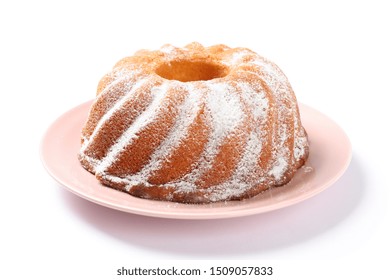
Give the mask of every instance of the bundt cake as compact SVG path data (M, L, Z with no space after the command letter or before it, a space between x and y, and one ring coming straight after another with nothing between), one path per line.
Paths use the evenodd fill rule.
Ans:
M271 187L286 184L308 157L308 139L301 122L296 97L286 77L275 64L246 48L230 48L224 45L205 47L198 43L192 43L183 48L166 45L155 51L142 50L119 61L110 72L103 77L98 85L97 94L82 132L79 159L83 167L95 175L102 184L142 198L187 203L203 203L250 198Z

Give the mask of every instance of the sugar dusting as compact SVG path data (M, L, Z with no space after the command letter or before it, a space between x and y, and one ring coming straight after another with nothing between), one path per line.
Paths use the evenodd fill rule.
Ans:
M233 197L240 197L240 195L254 186L261 183L264 179L259 175L258 168L258 159L260 155L262 148L262 144L261 140L255 132L251 132L242 156L237 166L235 171L230 179L223 183L213 187L210 191L210 200L215 201L226 200Z
M188 129L193 122L200 108L201 95L198 90L189 85L184 85L181 83L180 87L189 93L183 104L179 108L179 113L177 118L167 137L152 155L150 161L138 173L129 175L125 179L129 188L131 185L135 185L145 181L147 182L149 177L157 170L161 167L162 161L169 157L173 150L179 146L182 139L188 135Z
M196 168L184 177L182 182L180 182L181 189L184 191L194 190L196 187L195 183L204 173L212 168L215 157L219 150L220 146L226 138L232 133L234 133L235 128L239 125L243 118L243 112L239 98L234 92L233 88L225 84L211 83L208 87L205 100L206 108L206 117L212 130L200 161L195 164Z
M232 87L227 84L221 83L212 83L208 85L208 92L206 101L210 114L209 116L211 125L214 130L213 134L210 139L211 142L215 141L217 142L226 137L231 133L233 133L236 126L241 122L243 118L243 114L242 105L239 98L237 94Z
M164 83L158 87L152 89L151 94L152 92L153 99L149 107L145 111L144 113L140 115L126 131L122 134L114 145L110 148L108 153L102 161L100 165L96 168L96 172L104 174L106 169L112 165L117 159L119 154L123 151L123 149L133 141L137 136L137 132L139 131L148 124L153 121L156 115L156 111L161 107L161 102L165 96L168 87L168 83Z
M89 139L85 139L81 148L81 153L83 153L91 142L92 142L96 135L100 130L103 125L104 124L113 116L115 112L121 108L122 108L123 104L128 101L131 96L133 96L137 89L141 88L147 81L147 79L141 79L135 83L131 88L128 93L123 96L117 103L115 103L113 107L105 114L103 116L99 121L92 134ZM100 96L104 96L104 92L103 91Z
M295 97L288 83L287 79L277 66L252 52L244 49L239 49L223 59L222 63L226 64L230 67L251 66L246 72L256 75L269 89L264 88L260 82L254 85L252 80L248 80L244 74L240 76L240 81L233 81L235 86L225 82L212 80L193 83L184 83L176 81L166 81L158 87L152 87L152 100L148 107L119 138L102 160L98 160L82 154L102 126L126 101L130 94L143 86L147 82L144 78L133 84L128 85L129 93L119 100L100 120L90 138L85 138L80 153L81 157L90 163L96 172L104 176L106 180L127 185L124 190L128 191L135 185L141 185L147 188L153 186L148 180L152 174L160 168L163 161L167 159L174 149L181 145L181 140L187 136L189 127L197 114L201 105L205 108L204 117L207 121L210 131L208 141L198 162L193 162L192 171L176 181L160 185L160 187L174 187L176 193L191 193L195 191L201 191L203 196L199 201L219 201L237 198L255 186L270 180L279 181L290 168L304 156L307 145L307 139L299 122L297 109L293 107L288 109L284 108L284 103L293 103ZM148 163L137 174L130 174L123 178L114 176L106 172L124 150L137 136L137 132L147 125L153 123L157 112L164 106L163 101L169 88L174 86L181 87L183 92L189 91L183 103L178 107L178 115L168 135L151 155ZM240 157L230 178L224 182L200 190L195 182L204 174L210 170L223 142L236 133L240 133L237 129L247 117L244 108L249 111L255 125L251 129ZM270 164L266 170L261 169L259 162L260 155L265 148L263 140L267 132L259 129L267 120L274 107L278 109L272 134L272 144L277 148L272 150ZM176 52L191 51L191 48L179 49L169 45L165 45L160 50L168 61L173 58ZM294 117L293 151L289 150L286 146L289 135L287 124L284 120ZM140 70L135 68L121 75L108 87L113 87L128 75L133 75ZM272 104L266 90L270 90L274 93Z

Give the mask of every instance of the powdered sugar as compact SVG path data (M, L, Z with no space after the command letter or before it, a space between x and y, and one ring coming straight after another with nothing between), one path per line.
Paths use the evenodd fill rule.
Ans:
M264 90L254 90L249 84L243 83L238 83L238 85L241 91L241 96L244 100L245 101L245 105L250 109L254 119L257 123L257 121L264 123L266 120L267 111L269 107L269 103L268 100L265 95Z
M246 50L243 50L235 52L229 57L229 64L232 65L237 65L241 63L243 58L246 56L252 54L248 51Z
M133 123L121 136L117 141L110 149L108 153L101 163L96 169L96 173L104 173L109 166L116 161L117 157L127 145L133 141L137 136L137 132L148 124L153 121L156 111L161 106L161 102L165 96L168 88L168 83L165 83L160 86L152 89L151 93L153 97L153 99L151 103L144 113L139 116Z
M288 164L287 160L283 157L282 156L278 158L277 159L273 167L269 172L269 175L273 176L276 180L277 181L279 181L280 180L287 169L288 168Z
M306 136L298 136L295 138L294 147L294 157L297 161L304 156L305 151L305 147L308 145Z
M232 132L238 124L242 121L243 115L242 105L239 98L237 94L232 87L227 84L219 83L212 83L208 85L209 91L207 97L206 103L210 113L210 122L214 130L213 134L210 140L218 140L220 141Z
M160 48L160 51L166 54L171 54L175 49L175 47L171 45L167 44L169 45L165 45Z
M190 85L185 86L181 83L180 86L183 90L188 91L188 95L183 104L179 108L179 113L173 126L170 130L170 132L156 151L154 151L148 164L144 166L142 170L136 174L126 177L127 180L134 182L139 182L147 180L153 172L159 169L162 161L166 159L179 144L182 139L187 136L189 127L193 122L199 111L201 98L202 96L197 89Z
M205 102L206 108L206 117L210 126L211 130L208 140L200 161L194 163L194 169L183 177L184 182L180 182L180 190L187 192L196 189L196 181L206 172L212 168L215 157L218 152L220 147L224 140L232 134L237 126L242 122L244 115L239 98L233 88L224 84L211 83L207 85L208 89L206 92Z
M105 114L103 116L99 121L97 125L89 139L86 139L83 144L81 148L81 152L83 153L91 142L92 142L95 136L100 130L103 124L107 122L113 115L116 111L120 109L123 105L136 91L138 89L143 85L144 85L147 80L148 79L142 79L138 81L132 86L130 91L126 94ZM100 95L103 96L104 92Z

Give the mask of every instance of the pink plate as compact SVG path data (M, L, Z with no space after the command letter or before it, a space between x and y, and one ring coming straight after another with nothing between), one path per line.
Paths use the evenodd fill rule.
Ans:
M282 187L273 188L253 198L241 201L235 201L196 205L141 199L102 185L96 180L94 176L82 168L77 158L77 154L80 147L80 133L86 119L92 100L78 106L65 113L52 124L44 136L41 146L41 157L44 165L50 175L69 190L79 196L88 200L107 207L131 213L149 216L180 219L212 219L244 216L266 212L285 207L300 202L317 194L333 184L344 172L348 166L351 158L351 146L347 136L338 125L321 113L305 105L300 104L301 117L310 139L310 156L305 166L300 169L291 182Z

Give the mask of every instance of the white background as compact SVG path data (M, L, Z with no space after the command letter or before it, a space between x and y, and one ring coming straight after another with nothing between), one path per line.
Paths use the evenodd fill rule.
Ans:
M390 249L389 180L389 144L388 140L390 60L389 49L389 9L384 1L172 1L12 1L0 1L0 30L1 158L0 233L1 279L18 279L50 277L61 279L88 277L92 279L117 279L116 269L124 266L158 264L164 259L168 265L178 264L176 260L210 260L206 262L188 261L185 265L210 266L221 260L258 260L258 264L275 266L275 279L324 279L359 276L385 279L390 273L384 262ZM45 172L39 157L39 145L45 130L58 116L75 106L94 97L97 83L116 61L142 48L155 49L166 43L182 46L194 40L207 45L223 43L232 47L247 47L276 62L288 77L300 101L317 109L335 120L347 133L353 146L353 157L349 168L339 181L323 193L300 204L266 214L225 220L197 221L158 219L123 213L90 203L66 191Z

